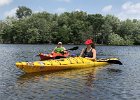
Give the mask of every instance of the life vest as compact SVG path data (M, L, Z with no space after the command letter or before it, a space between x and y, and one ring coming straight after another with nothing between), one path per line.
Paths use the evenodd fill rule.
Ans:
M60 48L56 48L54 51L54 52L59 53L63 52L64 50L64 48L62 47Z
M84 50L83 57L88 57L92 58L93 56L92 47L89 52L87 52L87 48Z

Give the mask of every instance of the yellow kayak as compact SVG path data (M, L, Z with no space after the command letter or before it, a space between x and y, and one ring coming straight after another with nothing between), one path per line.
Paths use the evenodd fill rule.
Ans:
M39 61L31 62L17 62L16 65L17 67L27 73L37 72L48 71L54 71L58 70L71 69L86 68L91 67L102 66L112 63L120 64L122 62L119 62L117 58L103 59L99 59L96 61L92 61L86 58L78 57L72 57L68 58L65 58L54 60ZM115 62L118 61L117 63Z

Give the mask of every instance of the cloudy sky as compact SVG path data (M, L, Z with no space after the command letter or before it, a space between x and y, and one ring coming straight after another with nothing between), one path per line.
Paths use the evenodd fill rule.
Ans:
M31 9L32 9L33 12L44 11L46 11L50 13L59 13L59 14L67 11L68 12L75 11L79 11L81 10L86 12L90 14L94 14L99 13L104 15L109 14L115 15L116 16L123 20L128 18L133 19L140 19L140 0L0 0L0 20L4 19L7 16L14 16L17 8L19 7L17 6L25 6Z

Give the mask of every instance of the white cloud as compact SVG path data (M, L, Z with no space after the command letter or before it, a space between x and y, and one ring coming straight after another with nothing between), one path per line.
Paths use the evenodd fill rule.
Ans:
M57 10L56 8L56 13L60 14L61 13L66 12L66 9L64 8L58 8Z
M109 6L105 6L102 10L102 12L110 12L112 9L112 5L107 5Z
M128 14L124 12L121 12L115 16L120 17L118 18L122 20L131 19L140 19L140 15L134 14Z
M16 10L19 8L15 8L11 9L11 10L4 13L5 18L6 17L9 16L10 17L15 16Z
M11 0L0 0L0 7L5 6L3 5L7 5L13 1Z
M140 3L127 2L122 5L122 9L128 13L133 14L140 14Z
M116 15L121 19L123 19L123 20L128 18L131 19L140 19L140 3L127 2L123 4L122 7L121 12Z

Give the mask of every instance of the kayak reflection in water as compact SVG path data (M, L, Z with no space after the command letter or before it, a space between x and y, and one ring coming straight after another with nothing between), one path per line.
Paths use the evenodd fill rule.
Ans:
M95 59L96 61L96 52L93 41L91 40L93 39L90 39L86 40L84 44L86 45L86 48L82 49L80 56L83 57L87 58L94 61Z
M68 53L64 50L66 50L65 47L62 46L62 42L58 42L57 46L56 46L52 52L52 54L55 53Z

